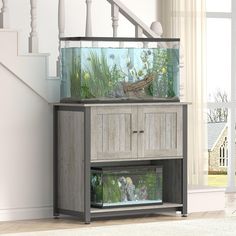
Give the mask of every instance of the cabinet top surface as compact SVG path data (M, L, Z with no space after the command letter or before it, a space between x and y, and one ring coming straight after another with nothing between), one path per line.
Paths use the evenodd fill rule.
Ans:
M191 103L187 102L164 102L162 103L56 103L52 105L56 106L60 106L77 107L104 107L113 106L111 107L120 106L178 106L187 105L191 105Z

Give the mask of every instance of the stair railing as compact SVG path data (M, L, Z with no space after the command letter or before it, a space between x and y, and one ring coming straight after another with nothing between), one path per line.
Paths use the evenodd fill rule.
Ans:
M139 38L144 36L142 35L144 35L147 37L154 38L159 36L146 25L131 11L120 1L118 0L107 0L111 5L112 22L113 32L113 37L117 37L118 23L119 17L119 13L120 13L135 26L135 37Z
M153 22L151 29L146 25L131 11L119 0L107 0L111 5L111 13L113 33L113 37L118 37L119 15L120 13L135 26L135 37L143 37L143 35L147 37L155 38L156 37L160 37L162 30L161 25L157 22ZM29 53L38 53L38 44L39 38L38 40L37 25L37 0L30 0L30 13L31 19L30 26L31 30L29 36ZM65 36L65 0L58 0L58 38ZM85 0L86 4L86 20L85 37L92 37L92 0ZM2 7L0 13L0 28L9 28L9 15L8 0L2 0ZM59 75L59 55L57 61L57 75ZM60 39L59 44L58 49L60 49Z

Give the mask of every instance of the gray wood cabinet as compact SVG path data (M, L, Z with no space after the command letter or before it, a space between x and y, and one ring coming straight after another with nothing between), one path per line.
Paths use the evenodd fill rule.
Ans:
M187 215L187 104L181 103L135 103L125 104L56 104L54 107L54 216L61 214L80 216L87 224L92 219L103 217L137 215L142 214L158 213L168 210L181 210L183 215ZM163 205L147 206L136 206L123 208L99 209L92 208L90 202L90 175L91 167L114 166L122 166L159 165L163 167Z
M179 106L160 106L162 107L154 106L140 106L138 109L138 118L139 132L142 131L139 136L139 150L138 154L139 158L149 158L172 157L174 158L183 156L182 147L183 144L182 139L183 132L182 125L183 120L182 115L183 111L183 107Z
M129 159L133 159L137 158L138 153L137 146L137 142L138 134L133 132L137 129L137 108L134 106L119 106L115 107L91 107L91 133L92 131L91 140L91 160L112 160Z
M146 105L140 106L130 105L132 106L102 107L93 107L91 110L91 125L92 129L91 144L91 160L108 160L131 159L149 158L172 157L182 156L182 106L144 106Z

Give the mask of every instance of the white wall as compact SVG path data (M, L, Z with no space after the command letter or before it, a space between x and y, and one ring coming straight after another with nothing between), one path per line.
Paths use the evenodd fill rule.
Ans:
M36 95L0 65L0 106L1 110L0 115L0 203L0 220L13 220L21 218L25 218L45 216L51 212L52 200L52 136L52 110L50 105Z
M37 11L39 42L39 46L40 52L52 53L50 60L50 74L55 76L55 63L58 52L58 38L57 15L58 0L38 0L38 7ZM10 17L10 24L12 28L21 30L20 39L20 46L19 48L21 53L27 52L28 44L28 38L30 30L30 15L29 0L9 0ZM85 13L86 7L85 0L65 0L66 28L66 36L85 36L85 20L86 16ZM93 26L93 36L112 36L112 27L110 5L106 0L93 0L92 5L92 10L93 16L92 20ZM149 0L145 1L141 0L121 0L124 4L138 16L145 23L149 26L156 18L157 0ZM118 32L118 36L130 37L134 37L134 27L125 18L120 15L119 27Z
M12 74L0 65L0 178L0 220L10 220L30 218L48 217L52 215L52 195L53 191L52 180L52 109L46 102L36 95L24 85ZM55 75L55 65L58 47L57 16L57 6L58 0L38 0L38 22L39 44L40 52L52 53L50 64L50 74ZM30 29L29 24L30 15L29 0L9 0L10 22L11 28L20 30L19 39L19 49L20 53L26 53L28 46L28 37ZM83 36L85 28L85 0L65 0L66 4L66 36ZM93 0L93 32L94 36L112 36L110 6L106 0ZM156 0L150 0L146 1L138 0L123 0L124 3L148 25L156 19ZM119 36L134 36L134 28L121 17L120 24ZM4 58L3 51L0 47L1 58ZM30 65L27 70L32 70Z

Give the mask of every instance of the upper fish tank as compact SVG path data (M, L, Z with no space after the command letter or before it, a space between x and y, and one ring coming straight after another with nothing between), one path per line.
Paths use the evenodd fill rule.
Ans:
M179 39L155 38L112 38L90 37L71 37L67 38L61 38L61 102L124 102L152 102L179 101Z

